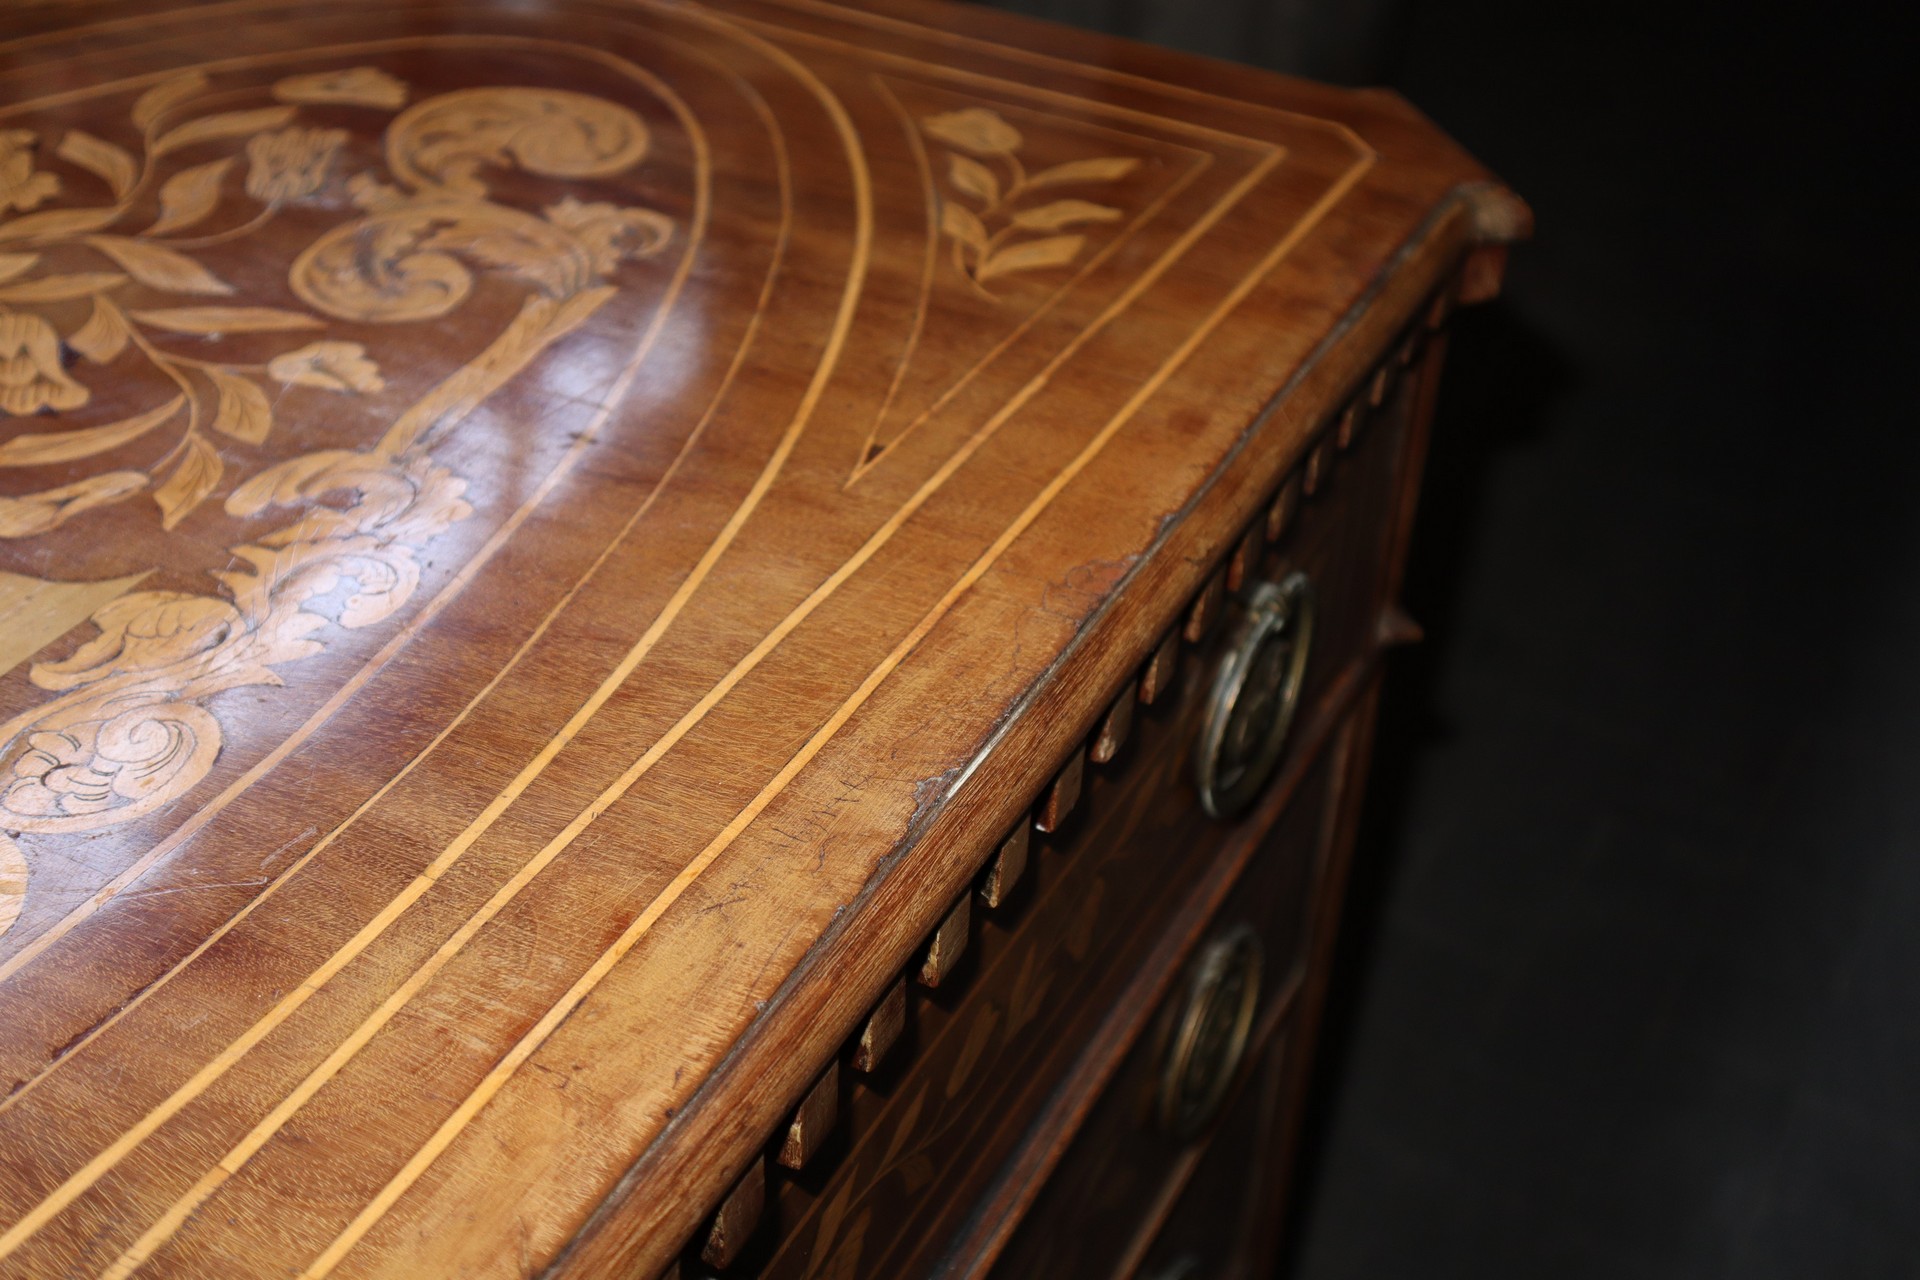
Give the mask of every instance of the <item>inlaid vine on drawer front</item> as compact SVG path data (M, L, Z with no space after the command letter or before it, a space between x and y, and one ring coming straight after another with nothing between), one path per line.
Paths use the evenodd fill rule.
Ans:
M895 1179L910 1196L927 1191L939 1174L930 1153L957 1125L982 1119L975 1108L958 1102L977 1068L1030 1027L1061 977L1086 958L1101 927L1104 877L1096 876L1075 905L1053 949L1024 948L1006 1001L966 1000L921 1057L936 1058L958 1043L947 1071L915 1082L843 1151L833 1187L794 1223L782 1224L781 1255L797 1250L807 1259L804 1280L851 1280L862 1272L877 1190ZM1326 490L1341 454L1357 440L1371 412L1385 404L1400 371L1416 358L1426 334L1445 318L1445 306L1437 301L1310 442L1300 462L1279 484L1105 714L1043 787L1013 833L990 849L973 889L988 915L1008 900L1028 860L1027 830L1056 830L1081 797L1083 768L1116 762L1133 718L1132 703L1153 704L1170 689L1183 646L1204 643L1223 616L1225 600L1255 584L1266 552L1287 540L1300 506ZM970 930L979 911L950 910L919 950L909 972L938 971L943 982L955 972L953 963L930 953L955 946L955 921ZM856 1070L886 1066L884 1055L862 1057L876 1019L889 1027L887 1045L892 1046L905 987L904 978L855 1034L847 1053ZM1171 751L1160 758L1122 794L1137 803L1180 781L1188 772L1183 754ZM788 1144L791 1121L770 1139L775 1154ZM709 1245L711 1225L696 1242L696 1254Z

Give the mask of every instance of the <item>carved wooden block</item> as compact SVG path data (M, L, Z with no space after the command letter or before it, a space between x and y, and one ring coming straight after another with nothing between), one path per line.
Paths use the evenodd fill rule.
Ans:
M1299 503L1301 483L1300 473L1296 470L1285 479L1268 508L1265 524L1265 534L1267 541L1271 543L1280 541L1290 529Z
M1469 254L1460 272L1457 301L1462 304L1470 304L1486 301L1498 295L1505 270L1507 251L1505 243L1479 246Z
M971 909L971 894L961 894L929 942L918 973L918 981L930 988L938 988L951 976L967 949L970 931Z
M1229 592L1241 590L1250 575L1258 573L1264 551L1263 535L1264 523L1257 521L1248 528L1228 562L1226 584Z
M1171 686L1177 674L1180 650L1180 635L1178 629L1168 633L1155 649L1142 670L1138 683L1139 699L1143 704L1152 705L1161 698Z
M1031 840L1031 825L1024 815L1000 846L982 876L978 891L983 902L990 908L998 908L1009 897L1025 872Z
M766 1203L766 1187L764 1159L756 1158L716 1211L701 1250L701 1260L708 1265L723 1269L732 1265L744 1250L748 1241L758 1226Z
M1137 682L1130 682L1111 705L1102 720L1089 750L1089 757L1095 764L1106 764L1113 761L1124 745L1131 729L1135 705L1139 698Z
M1051 783L1036 810L1034 826L1045 834L1058 831L1079 801L1084 775L1085 756L1083 752L1076 750Z
M1336 447L1343 451L1350 448L1364 420L1364 413L1360 404L1357 400L1348 403L1339 416L1335 430Z
M906 984L903 978L896 981L869 1016L860 1033L851 1064L855 1070L865 1073L876 1071L897 1042L905 1028L906 1010Z
M1392 386L1396 369L1392 363L1383 364L1377 369L1369 383L1367 395L1368 404L1375 409L1383 405Z
M1323 433L1310 448L1301 471L1301 490L1304 496L1311 498L1317 495L1325 485L1333 464L1333 441L1328 434Z
M1395 362L1403 370L1414 364L1423 349L1428 334L1424 325L1417 325L1410 328L1396 351Z
M1209 577L1190 605L1182 634L1188 642L1197 644L1205 639L1220 616L1226 593L1226 570L1224 566Z
M778 1164L793 1170L802 1170L831 1136L839 1114L839 1062L831 1060L825 1071L796 1109L790 1121L778 1155Z
M1424 638L1424 631L1420 624L1396 604L1386 609L1381 615L1378 633L1382 646L1398 646L1415 644Z

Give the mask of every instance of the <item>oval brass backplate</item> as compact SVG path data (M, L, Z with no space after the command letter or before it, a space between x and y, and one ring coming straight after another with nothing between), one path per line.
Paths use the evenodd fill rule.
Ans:
M1313 620L1313 590L1305 573L1293 572L1277 583L1261 582L1247 596L1245 614L1220 660L1195 753L1195 777L1204 809L1215 818L1228 818L1245 809L1261 791L1280 758L1297 708L1310 646Z
M1206 1127L1224 1099L1247 1048L1259 999L1263 954L1259 938L1251 926L1241 925L1208 942L1193 962L1179 1016L1168 1045L1158 1093L1158 1117L1163 1130L1178 1138L1190 1138Z

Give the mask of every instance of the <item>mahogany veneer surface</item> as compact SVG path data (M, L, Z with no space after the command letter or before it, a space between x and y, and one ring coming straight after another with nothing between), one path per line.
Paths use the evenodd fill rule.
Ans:
M0 1152L0 1275L490 1276L667 1263L740 1178L1069 753L1107 711L1394 329L1477 246L1512 237L1522 215L1470 160L1392 96L1334 91L979 12L911 2L854 10L808 0L376 0L141 3L12 6L0 14Z

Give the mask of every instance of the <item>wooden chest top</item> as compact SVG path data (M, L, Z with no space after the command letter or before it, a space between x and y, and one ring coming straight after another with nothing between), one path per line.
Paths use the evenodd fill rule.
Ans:
M814 1070L1020 802L1008 783L1050 751L1045 725L1017 734L1047 691L1062 725L1112 691L1073 683L1088 645L1145 646L1243 495L1283 464L1356 366L1345 337L1405 273L1429 279L1519 216L1471 162L1395 98L1333 91L979 12L908 2L862 11L806 0L234 1L209 5L40 3L0 15L0 1056L0 1275L524 1275L552 1264L611 1194L659 1202L662 1223L718 1188L789 1075Z

